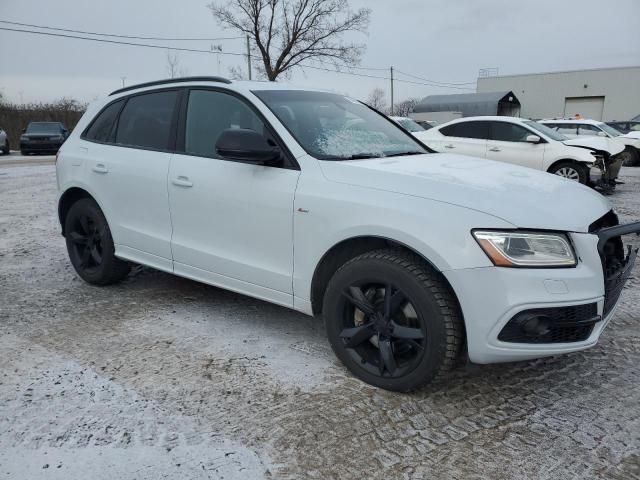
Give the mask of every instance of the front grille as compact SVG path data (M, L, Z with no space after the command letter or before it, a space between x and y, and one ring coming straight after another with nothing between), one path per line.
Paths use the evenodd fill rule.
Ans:
M512 343L544 344L549 343L567 343L585 341L590 335L594 326L601 318L597 313L597 303L563 307L557 307L525 310L515 315L503 328L498 336L499 340ZM537 322L541 326L537 329L530 327Z

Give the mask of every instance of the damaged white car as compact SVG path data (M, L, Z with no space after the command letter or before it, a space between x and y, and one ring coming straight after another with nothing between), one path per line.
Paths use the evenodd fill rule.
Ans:
M479 116L457 119L423 132L413 132L414 136L437 152L457 153L519 165L559 175L586 185L598 186L608 190L614 186L618 171L615 156L624 150L624 145L614 140L594 137L575 139L570 139L534 121L515 117L495 116Z

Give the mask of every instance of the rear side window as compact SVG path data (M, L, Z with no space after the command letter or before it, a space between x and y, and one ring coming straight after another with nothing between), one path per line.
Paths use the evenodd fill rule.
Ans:
M173 114L177 97L177 91L164 91L130 97L120 115L117 128L116 144L160 150L167 150L169 146Z
M566 135L577 135L577 125L575 124L544 124L549 127L554 129L559 133Z
M447 136L463 138L480 139L487 139L489 135L489 122L475 121L471 121L469 122L462 122L453 124L440 129L440 131L443 135Z
M490 138L495 141L518 142L526 142L527 135L531 135L531 132L520 126L509 122L491 122L491 133Z
M84 139L99 142L113 142L114 127L118 114L125 100L120 100L108 106L99 113L86 132L84 136Z

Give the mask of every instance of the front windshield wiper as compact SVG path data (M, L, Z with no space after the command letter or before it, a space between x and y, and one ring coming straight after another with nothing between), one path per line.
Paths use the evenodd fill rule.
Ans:
M415 155L426 154L426 152L420 151L406 151L404 152L396 152L384 155L386 156L384 157L391 157L402 156Z

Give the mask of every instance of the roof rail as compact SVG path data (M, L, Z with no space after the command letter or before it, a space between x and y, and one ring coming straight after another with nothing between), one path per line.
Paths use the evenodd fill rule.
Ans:
M217 82L228 84L232 82L224 77L211 76L194 76L192 77L186 77L167 79L148 82L129 86L116 90L110 93L109 96L116 94L141 88L173 83L190 82L204 81Z

